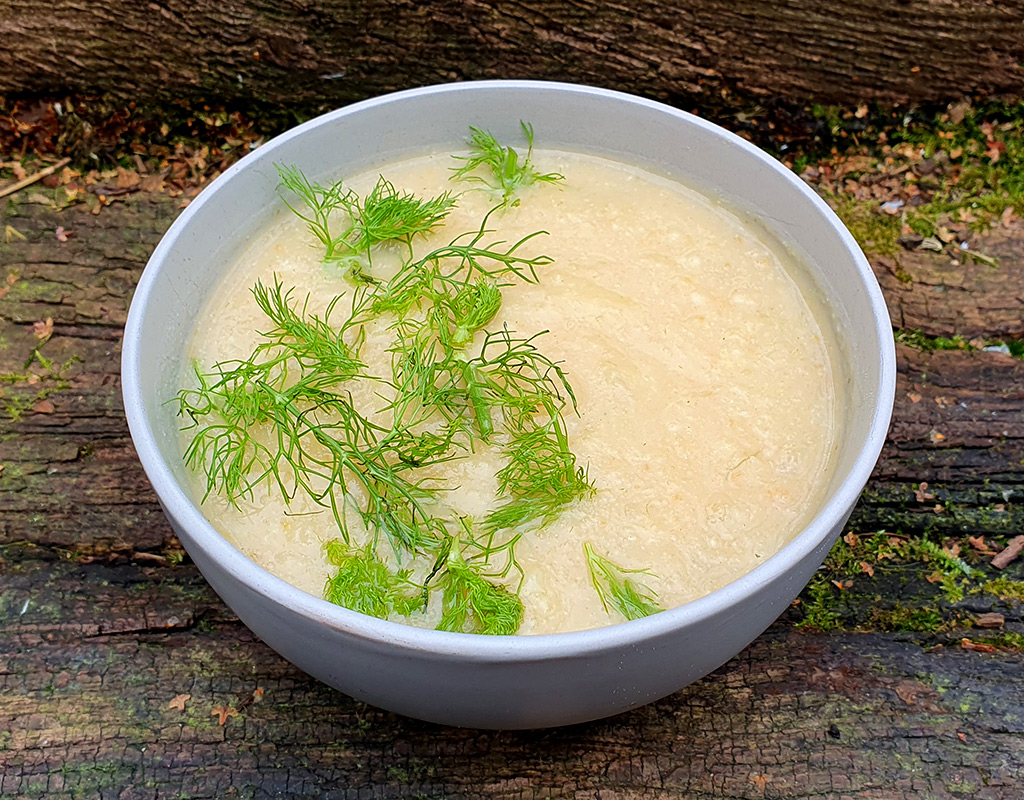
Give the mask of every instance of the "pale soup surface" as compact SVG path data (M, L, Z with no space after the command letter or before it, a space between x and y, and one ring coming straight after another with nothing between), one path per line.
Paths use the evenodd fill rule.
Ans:
M643 579L664 609L684 604L730 583L774 554L806 524L824 494L836 440L837 408L828 346L796 280L799 270L786 253L732 213L688 188L627 165L591 156L554 151L535 151L537 170L564 174L561 184L535 184L519 194L522 203L492 216L493 238L511 241L541 229L549 233L528 243L529 253L550 255L554 263L540 268L540 284L505 288L502 308L488 330L506 325L522 336L548 330L538 343L545 354L562 363L578 398L579 416L566 413L570 444L597 489L595 497L577 502L546 527L526 531L515 550L526 575L519 592L526 610L520 634L538 634L585 629L623 621L614 610L606 613L590 581L582 543L623 567L650 569ZM334 296L352 291L344 276L321 263L323 252L303 223L285 210L260 238L247 246L208 305L192 341L182 385L194 386L193 359L205 370L218 361L247 357L268 325L249 291L258 279L271 285L275 275L301 302L309 292L309 310L321 313ZM251 559L300 589L320 597L330 570L321 545L339 534L331 513L300 497L288 505L269 488L237 508L213 493L202 506L210 522ZM443 226L415 247L424 253L477 226L496 198L488 191L449 181L452 160L447 155L409 159L350 179L347 185L364 194L382 173L399 188L428 198L448 189L464 193ZM501 453L485 449L434 470L454 487L446 501L460 512L480 519L494 504ZM362 357L372 372L388 374L384 324L368 333ZM439 595L425 614L404 621L433 628L438 618ZM203 475L195 476L195 495L203 496Z

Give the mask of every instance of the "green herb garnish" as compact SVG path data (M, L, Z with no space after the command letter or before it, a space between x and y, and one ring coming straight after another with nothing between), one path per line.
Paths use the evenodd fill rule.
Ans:
M589 543L584 543L584 550L592 583L607 613L613 606L626 620L635 620L664 610L656 603L656 593L644 584L634 581L629 575L643 575L654 577L648 569L630 569L624 568L597 554Z
M422 609L424 603L418 587L409 580L409 570L403 570L396 573L389 570L385 563L379 559L371 546L356 550L338 540L331 540L324 545L328 563L338 567L337 572L327 580L323 595L328 601L365 614L385 619L393 613L404 617Z
M534 284L550 258L526 252L541 230L514 242L490 241L489 221L521 186L563 179L557 174L540 175L530 164L534 131L524 124L528 146L525 158L478 129L472 129L471 152L455 177L485 183L502 193L502 204L491 210L477 227L420 256L412 240L437 229L457 202L450 192L425 200L399 190L382 176L365 198L339 183L318 185L294 167L279 169L288 204L324 247L324 261L348 263L356 285L332 301L324 315L313 314L276 280L271 287L258 282L252 292L269 325L249 357L195 369L197 387L179 391L177 405L195 434L184 456L189 467L206 473L206 496L217 490L234 504L265 484L289 501L302 494L333 514L340 536L324 545L328 562L336 569L326 582L324 595L329 601L385 619L425 611L435 596L441 601L441 630L498 634L516 633L523 617L523 604L508 583L511 572L522 574L514 550L525 530L552 522L570 503L593 494L594 488L570 447L563 414L576 412L576 399L563 367L538 349L544 332L523 337L504 327L489 329L501 309L503 288L519 282ZM446 486L424 470L484 447L498 447L506 462L497 474L499 504L477 527L446 504ZM646 571L620 569L585 546L591 575L606 610L610 602L629 619L658 610L649 591L625 576ZM360 357L367 325L383 320L390 337L390 371L372 375ZM374 273L373 252L394 243L406 245L389 277ZM369 409L358 408L352 389L370 380L382 402ZM353 544L349 521L354 513L370 537L360 545ZM394 556L385 562L378 547L387 547ZM470 174L486 168L490 177Z
M302 201L307 210L296 208L283 193L283 200L293 212L307 223L307 227L325 247L324 261L345 260L368 254L372 246L388 242L400 242L410 246L414 237L428 232L440 224L456 205L456 200L449 191L428 200L422 200L409 193L400 192L381 175L373 190L363 199L354 192L344 189L342 180L328 186L311 182L297 167L278 167L282 188ZM347 225L342 233L334 235L331 229L331 218L340 210L348 215Z
M420 200L411 194L399 191L381 175L374 188L365 198L361 199L350 193L346 208L350 215L350 225L341 238L354 253L366 253L374 245L392 241L410 244L414 236L427 233L442 222L456 204L456 200L447 192L428 200Z
M508 635L515 634L521 623L523 615L523 605L518 596L499 583L488 581L485 576L464 560L457 549L452 549L441 583L443 594L443 615L438 626L439 630L487 634Z
M313 183L295 166L286 167L278 166L278 171L282 187L297 197L305 208L297 207L282 192L282 199L291 211L307 223L308 230L325 246L324 259L328 261L334 259L340 250L348 249L343 237L337 237L331 234L330 218L336 210L346 208L352 201L350 194L339 181L329 186Z
M502 146L491 133L471 126L470 156L455 156L457 160L464 162L462 166L454 169L453 179L483 184L501 194L503 204L508 204L513 195L520 189L538 182L552 183L565 180L560 173L540 174L531 164L534 135L532 125L521 122L521 127L527 142L527 153L522 157L510 146ZM474 174L479 171L486 175Z

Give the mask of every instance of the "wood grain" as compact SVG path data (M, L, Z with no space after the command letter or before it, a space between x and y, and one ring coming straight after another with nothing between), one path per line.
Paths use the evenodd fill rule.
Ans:
M761 99L850 103L862 100L909 103L952 99L964 94L1020 93L1024 86L1024 7L1022 0L905 0L895 3L867 0L828 4L814 0L701 0L666 0L636 4L546 0L431 2L398 0L358 3L349 0L224 2L167 0L152 3L6 0L0 8L0 94L100 92L134 100L210 100L290 104L340 104L395 89L448 81L490 78L537 78L583 82L680 102L721 103L723 91Z

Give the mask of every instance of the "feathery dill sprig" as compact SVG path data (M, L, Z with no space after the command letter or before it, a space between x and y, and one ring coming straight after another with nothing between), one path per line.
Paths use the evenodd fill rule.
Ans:
M371 307L373 314L390 313L402 318L425 303L452 297L482 278L498 287L510 285L509 280L514 279L533 284L540 282L537 269L552 263L554 259L545 255L528 256L522 253L524 247L538 237L547 235L547 231L535 231L510 244L502 240L486 242L486 237L493 232L487 225L495 209L491 209L476 230L458 235L447 244L403 265L394 276L376 291Z
M337 257L339 249L347 246L343 238L332 236L330 218L337 209L346 209L352 202L351 192L344 188L342 181L327 185L313 183L295 166L287 166L277 165L280 182L280 187L290 192L302 201L305 210L292 203L285 193L278 191L283 201L294 214L306 222L309 230L325 247L324 260L328 261Z
M342 296L334 297L322 317L308 312L308 295L300 310L294 307L292 301L293 288L285 291L277 276L271 288L258 281L251 291L258 305L275 327L261 332L263 340L257 347L251 361L259 363L264 370L291 359L296 361L301 370L336 377L339 382L355 377L364 366L357 357L362 342L362 332L357 332L351 344L344 339L355 328L353 315L336 327L330 321Z
M217 489L233 504L269 480L289 502L300 492L330 509L344 538L348 539L347 511L351 508L351 484L360 485L367 497L366 506L354 508L369 530L381 532L412 551L432 537L433 520L423 504L437 497L438 489L421 479L405 475L412 466L392 457L394 450L422 445L414 433L402 427L387 429L369 420L355 409L351 396L342 390L345 383L365 374L356 354L361 335L353 332L352 317L336 330L325 317L298 311L278 281L270 288L258 282L252 293L273 326L248 359L222 362L206 372L196 368L198 387L178 393L179 412L196 431L184 455L188 466L206 473L206 495ZM356 346L345 341L346 332L355 340ZM432 461L424 455L419 464Z
M325 248L324 261L358 261L360 256L368 257L371 247L388 242L401 242L410 247L414 236L425 234L442 223L458 202L450 191L425 200L406 192L401 192L382 176L369 194L362 198L354 191L345 189L342 180L330 185L314 183L296 166L279 166L278 171L283 188L301 200L306 210L297 209L282 192L282 199L294 213L306 222L309 229ZM348 218L347 225L342 233L333 235L331 217L337 211L344 211ZM358 276L363 277L362 265L356 262Z
M283 463L302 459L300 406L350 417L355 413L344 397L335 393L337 387L359 375L363 367L358 355L360 336L346 342L347 325L335 330L330 321L333 302L324 317L296 311L290 296L276 279L272 288L257 281L252 294L273 325L248 359L221 362L205 373L195 366L198 388L181 390L177 397L180 415L185 416L196 433L185 453L186 464L207 474L206 495L220 489L231 502L252 494L255 487L272 477L288 497L292 496L280 468ZM274 439L257 436L257 430L265 426L280 427Z
M339 540L335 539L325 543L324 550L328 563L338 568L336 572L328 578L323 593L326 600L353 610L386 620L390 615L408 616L422 610L424 603L422 588L410 580L410 570L391 571L370 546L359 549L353 548Z
M325 545L326 560L336 569L325 584L324 595L330 601L383 618L424 610L435 589L442 598L440 629L491 634L515 634L524 615L520 598L505 585L513 572L524 577L514 551L526 525L549 523L570 503L595 491L569 446L564 414L577 400L562 366L538 350L539 334L522 338L509 329L486 330L501 310L503 288L517 282L538 283L538 269L552 262L546 255L530 255L527 245L546 232L540 230L511 243L491 240L490 220L522 186L563 179L559 174L540 175L531 164L533 130L525 123L526 156L473 128L472 150L455 176L487 184L502 194L502 203L486 213L479 226L418 257L411 242L440 226L456 203L450 192L425 200L399 190L382 176L365 198L337 183L327 186L311 182L297 168L279 168L282 189L302 202L289 205L325 249L325 260L348 264L352 282L347 319L334 321L344 295L336 296L323 315L315 315L276 279L272 287L257 283L252 294L270 323L249 358L222 362L205 371L196 367L197 387L178 394L179 411L196 431L185 455L190 467L206 472L208 493L220 490L233 504L265 483L276 486L287 502L302 493L332 513L342 537ZM507 463L497 474L501 505L485 516L476 534L472 522L444 506L445 485L420 470L463 456L480 444L500 447ZM370 375L360 358L365 326L383 317L391 320L390 376ZM391 279L373 275L371 250L390 241L405 244L408 251ZM378 381L387 405L365 417L355 406L350 381ZM410 570L392 571L377 553L386 541L400 564L405 557L433 559L423 584L412 583ZM348 518L355 513L370 536L359 548L350 543Z
M511 635L516 633L521 625L524 609L520 598L500 583L490 581L480 570L465 560L457 547L452 547L440 583L442 594L442 618L437 626L438 630L496 635Z
M513 147L500 144L491 133L471 126L470 151L469 156L454 156L455 159L463 162L462 166L453 169L453 179L484 184L501 195L503 205L507 205L515 193L524 187L540 182L554 183L565 179L560 173L539 173L533 166L531 161L534 137L533 126L523 122L519 122L527 143L527 153L522 157ZM475 174L478 169L488 174L484 175Z
M577 465L575 454L570 450L563 420L554 412L544 424L534 423L521 429L512 435L503 450L508 463L498 472L499 492L510 499L487 514L484 521L485 529L493 531L533 523L545 524L557 517L568 503L594 495L595 490L585 468Z
M345 205L351 220L349 228L341 237L353 253L365 253L375 245L392 241L401 242L410 245L413 238L417 235L425 234L441 223L455 206L457 202L450 192L445 192L433 198L424 200L410 193L398 191L391 182L381 176L371 192L363 199L350 192Z
M589 543L584 543L584 551L592 583L606 612L613 606L626 620L634 620L665 610L656 603L656 593L644 584L639 583L629 576L636 575L655 577L648 569L630 569L624 568L597 554Z

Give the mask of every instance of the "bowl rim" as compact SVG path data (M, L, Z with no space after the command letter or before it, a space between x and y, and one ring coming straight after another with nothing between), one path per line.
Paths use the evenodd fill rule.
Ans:
M762 588L782 578L837 530L856 502L880 454L889 427L895 393L895 349L888 312L880 288L868 262L853 237L829 206L802 180L774 158L737 135L695 115L652 100L619 91L572 83L529 80L487 80L433 85L390 93L332 110L281 134L247 155L219 176L176 218L151 255L134 293L122 340L122 389L126 417L137 454L166 512L187 530L196 547L237 581L296 614L350 636L461 661L540 661L637 646L707 619L734 606ZM165 463L146 412L139 377L141 332L147 307L158 300L153 293L157 277L178 237L207 203L215 202L219 187L260 159L270 158L277 149L309 130L382 105L401 102L409 98L496 90L571 93L631 104L675 117L727 141L772 170L805 197L827 221L850 255L870 302L879 347L880 371L873 395L877 398L868 433L854 462L837 489L808 524L774 555L723 587L683 605L643 618L580 631L512 636L494 636L439 631L371 617L330 603L295 587L261 567L234 546L208 522Z

